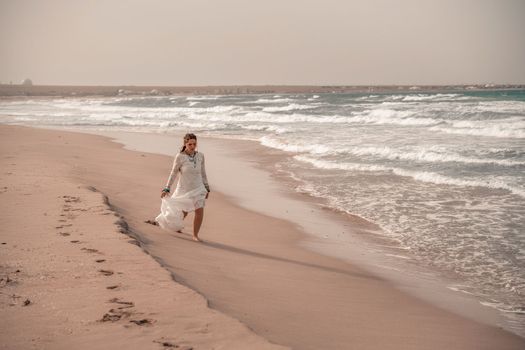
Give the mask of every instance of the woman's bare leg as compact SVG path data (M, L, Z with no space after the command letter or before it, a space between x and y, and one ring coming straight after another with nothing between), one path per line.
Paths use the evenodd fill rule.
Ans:
M188 212L182 211L183 213L183 219L185 219L188 214ZM178 233L182 233L182 230L177 230Z
M195 210L194 223L194 227L193 240L197 241L201 241L198 236L199 231L203 220L204 214L204 208L200 208Z

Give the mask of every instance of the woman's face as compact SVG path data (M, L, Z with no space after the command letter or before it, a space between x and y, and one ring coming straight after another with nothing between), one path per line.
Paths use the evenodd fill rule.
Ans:
M194 152L197 146L197 140L195 139L190 139L185 143L186 149L189 153Z

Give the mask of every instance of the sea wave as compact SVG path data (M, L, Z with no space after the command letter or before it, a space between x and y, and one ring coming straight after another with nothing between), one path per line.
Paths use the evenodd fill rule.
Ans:
M525 162L505 159L481 158L465 157L449 150L430 148L432 149L422 149L418 150L402 149L396 150L387 146L379 147L370 146L368 147L358 147L348 148L347 152L359 156L373 156L385 159L394 160L402 160L433 163L442 163L451 162L473 164L495 164L505 166L525 165Z
M399 100L406 101L446 101L453 100L455 101L469 99L471 98L458 94L445 94L439 93L437 94L422 94L406 95L402 98Z
M429 126L441 124L445 120L438 118L422 117L418 117L414 111L401 111L389 109L374 109L372 110L366 110L362 112L358 112L355 116L349 117L348 122L353 123L378 124L379 125L383 124L407 126Z
M298 114L299 113L289 114L276 114L260 111L253 111L242 113L221 114L197 113L189 111L188 118L193 119L200 119L220 121L241 122L267 122L283 124L288 123L308 122L309 123L348 123L350 118L336 115L334 116Z
M454 178L436 173L425 171L416 171L393 167L389 167L380 165L345 162L335 162L317 159L302 155L297 155L293 158L299 161L310 164L319 169L340 170L349 170L371 172L388 172L393 173L399 176L409 177L417 181L442 185L448 185L464 187L481 187L508 191L525 198L525 190L512 186L497 178L467 180L463 179Z
M414 113L409 111L398 111L382 109L370 111L359 112L349 116L337 115L315 115L298 113L288 114L279 114L269 113L265 111L255 111L243 112L235 111L235 113L220 113L212 115L198 111L187 111L191 119L202 119L232 121L266 122L279 123L296 123L349 124L364 124L387 125L416 126L431 126L443 123L443 120L423 117L413 117Z
M269 131L273 132L277 134L282 134L290 132L290 129L287 128L274 125L248 125L238 124L239 127L243 129L249 130L262 131Z
M525 115L525 101L519 101L511 100L509 101L482 101L473 106L473 112L484 112L512 114L517 114L523 116Z
M373 146L331 147L324 145L314 143L302 144L278 141L267 136L260 139L260 141L263 146L274 148L284 151L300 153L308 153L318 155L331 155L350 154L361 157L371 156L377 158L392 160L401 160L432 163L447 163L452 162L456 163L477 164L494 164L504 166L514 166L525 165L525 161L519 161L508 159L482 158L466 157L447 149L433 147L416 150L410 149L396 149L386 146L377 147ZM265 130L265 127L259 126L254 130Z
M254 101L249 101L249 103L257 104L258 103L266 104L271 103L283 103L296 102L296 100L295 99L287 98L277 98L271 99L265 98L261 98Z
M476 136L481 136L503 138L519 138L517 139L525 138L525 128L522 128L518 125L515 126L502 124L503 125L494 124L482 126L480 125L473 127L471 122L463 122L454 123L447 125L434 126L429 129L449 134L469 135ZM464 128L460 125L466 126Z
M304 105L293 103L290 104L285 106L278 106L266 107L262 109L262 111L267 112L276 112L287 111L298 110L313 109L318 107L319 106L311 105Z
M214 100L218 100L227 96L222 95L210 95L208 96L190 96L186 97L186 100L189 101L197 101Z
M431 94L425 93L420 93L416 94L412 93L413 94L373 94L365 96L358 97L354 100L359 101L372 101L377 103L382 101L387 102L428 102L451 101L459 101L470 100L477 99L474 97L466 96L461 94L451 93L448 94L444 93Z
M258 141L264 146L289 152L300 153L306 152L314 154L320 154L325 153L331 151L327 146L317 145L318 144L310 145L302 145L282 143L266 136L262 136Z

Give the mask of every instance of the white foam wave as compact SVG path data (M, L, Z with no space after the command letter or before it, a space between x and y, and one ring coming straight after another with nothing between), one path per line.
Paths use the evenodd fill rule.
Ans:
M299 114L282 115L269 113L261 111L257 112L249 112L242 114L226 114L194 113L189 110L188 117L192 119L201 119L232 122L258 122L285 123L296 123L300 122L319 123L345 123L351 120L347 117L337 116L318 116Z
M348 122L356 123L375 124L388 124L410 126L410 125L417 126L427 126L440 124L444 120L424 117L415 117L415 111L398 111L390 109L374 109L359 113L355 116L349 118Z
M189 129L198 130L217 130L228 129L230 125L223 123L204 123L180 121L176 122L172 122L169 124L173 126L175 125L180 127L184 127Z
M17 121L26 122L30 122L36 120L32 117L15 117L14 120Z
M302 153L306 152L314 154L321 154L331 151L328 147L320 145L315 144L311 145L302 145L282 143L266 136L262 136L258 141L264 146L289 152L298 153Z
M392 171L397 175L411 177L416 180L429 183L451 185L465 187L483 187L493 189L500 189L505 190L525 198L525 190L511 186L504 182L498 179L490 178L487 180L480 179L474 180L467 180L452 178L431 172L419 172L402 169L393 168Z
M525 101L515 101L512 100L508 101L479 101L476 105L472 106L472 112L476 113L485 112L498 113L512 114L525 115Z
M475 97L452 93L447 94L445 93L429 94L421 93L419 94L401 94L393 95L387 94L362 96L355 99L357 101L369 101L377 103L383 101L383 103L406 103L406 105L411 104L415 102L449 102L473 100L479 100Z
M525 190L511 186L499 179L491 178L487 180L483 179L468 180L453 178L432 172L422 171L415 171L392 167L388 167L377 165L354 163L344 162L346 163L340 163L316 159L306 156L298 155L293 158L299 161L311 164L320 169L339 170L349 170L373 172L391 172L397 175L405 177L409 177L417 181L442 185L448 185L464 187L482 187L494 189L506 190L514 194L525 197Z
M211 100L217 100L224 97L225 96L219 95L212 95L208 96L190 96L185 99L188 101L194 101Z
M525 162L502 159L476 158L462 156L454 152L447 150L435 150L423 149L416 151L405 149L395 150L387 146L379 147L371 147L359 147L349 148L348 152L358 156L374 156L391 160L403 160L434 163L437 162L452 162L476 164L495 164L505 166L525 165Z
M132 106L134 107L127 106L92 104L81 104L79 105L70 104L58 108L63 109L70 109L75 110L78 112L103 113L116 113L136 115L139 116L148 113L154 113L158 115L162 114L171 115L178 115L192 113L199 113L203 114L214 113L227 113L234 112L240 108L238 106L230 105L220 105L209 107L180 107L176 106L164 107L158 107Z
M336 170L349 170L364 171L381 172L390 171L391 169L383 166L375 165L364 164L354 163L339 163L327 161L316 159L306 156L301 155L297 155L293 158L299 161L313 165L317 168L321 169Z
M496 302L480 301L480 304L497 309L498 310L507 313L520 314L525 315L525 307L521 306L513 306L500 302Z
M264 104L271 103L282 103L295 102L296 100L288 98L275 98L273 99L261 98L257 100L252 102L250 100L250 103L260 103Z
M430 118L414 117L410 117L414 112L403 111L381 110L376 110L352 116L330 115L311 115L294 113L289 115L282 115L269 113L264 111L256 112L248 112L241 114L237 110L235 115L231 114L214 114L204 113L200 111L187 111L191 119L203 119L239 122L243 121L256 122L289 123L302 123L345 124L363 124L388 125L419 126L436 125L442 123L442 120Z
M513 117L509 118L492 120L460 120L447 122L453 127L458 128L464 128L481 129L492 126L498 126L504 128L511 129L525 129L525 118L521 117Z
M481 123L476 125L471 121L458 121L460 122L455 122L450 126L435 126L431 127L431 130L439 131L444 133L451 134L482 136L502 138L525 138L525 128L519 125L505 124L494 124L496 123L482 125Z
M320 96L318 95L314 95L306 100L311 101L313 101L317 100Z
M407 95L400 99L403 101L426 101L447 100L451 100L451 99L455 100L467 98L468 100L468 97L460 95L461 94L443 94L440 93L436 94L423 94Z
M239 127L243 129L249 130L262 131L269 131L274 132L277 134L281 134L290 132L291 131L287 128L273 125L248 125L238 124Z
M263 108L263 112L277 112L284 111L299 110L312 109L317 108L317 106L309 105L304 105L293 103L286 106L271 107L267 107Z

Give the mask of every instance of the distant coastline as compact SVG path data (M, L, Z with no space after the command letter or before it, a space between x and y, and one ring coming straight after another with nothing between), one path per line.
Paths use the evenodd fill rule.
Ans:
M239 94L279 94L294 93L298 94L313 93L389 93L396 92L405 93L410 92L417 93L434 92L509 90L518 90L525 89L525 84L480 84L458 85L385 85L370 86L360 85L351 86L327 85L251 85L217 86L86 86L44 85L0 84L0 97L43 97L47 96L56 97L113 96L135 96L139 95L150 96L181 95L216 95Z

